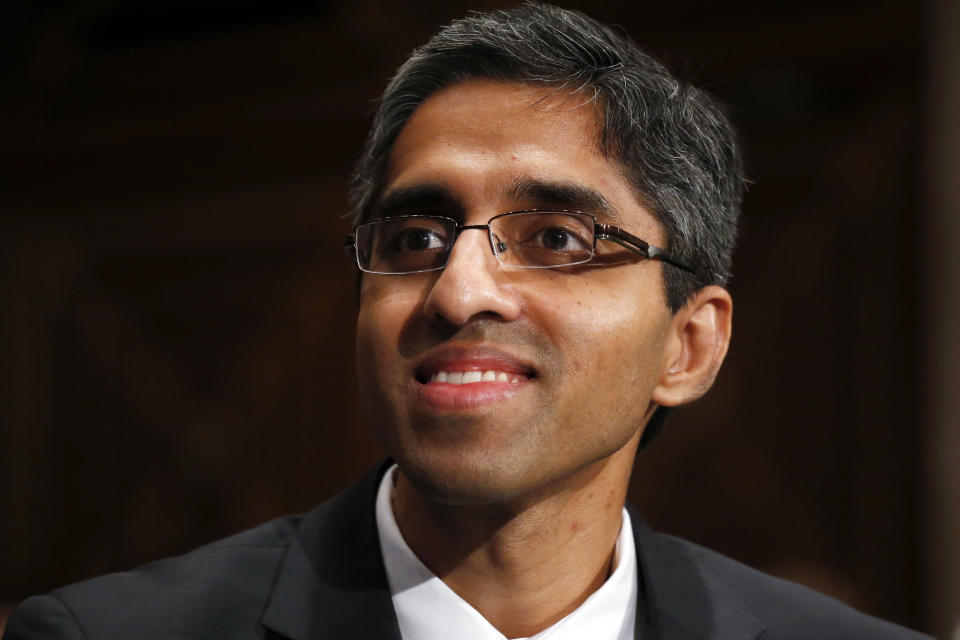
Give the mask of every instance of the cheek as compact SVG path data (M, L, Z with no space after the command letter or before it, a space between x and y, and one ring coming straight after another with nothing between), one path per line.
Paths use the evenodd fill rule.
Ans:
M664 343L663 334L649 315L629 304L589 304L585 301L573 311L556 316L556 327L563 329L552 336L563 351L564 365L557 378L545 382L552 383L546 419L555 426L551 436L550 447L566 452L556 455L583 457L589 460L600 459L621 449L636 433L643 424L658 377L660 355Z
M357 362L361 383L370 383L378 377L378 373L397 368L401 360L398 347L403 328L417 308L420 298L409 292L388 289L380 286L371 278L364 285L361 291L361 301L357 319L357 341L356 348Z
M607 287L583 290L576 295L561 295L557 292L540 291L539 300L529 306L545 310L540 326L550 333L548 340L558 346L563 356L566 382L577 391L575 400L585 407L623 407L624 403L640 405L643 410L657 378L670 314L655 303L646 303L641 297L615 294ZM564 305L557 305L556 300L565 300Z

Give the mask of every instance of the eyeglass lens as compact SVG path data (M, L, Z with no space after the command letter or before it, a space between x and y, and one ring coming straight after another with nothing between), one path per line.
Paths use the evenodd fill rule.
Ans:
M550 212L536 211L504 214L491 219L488 224L491 247L501 263L510 266L530 268L548 268L584 263L592 258L594 250L594 219L591 215L568 212ZM359 226L356 231L357 259L362 269L376 273L411 273L444 268L457 234L457 222L447 218L424 216L409 216L383 219Z

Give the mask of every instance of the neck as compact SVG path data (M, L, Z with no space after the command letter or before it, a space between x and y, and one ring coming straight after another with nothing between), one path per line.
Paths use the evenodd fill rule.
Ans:
M597 462L546 488L507 504L477 505L448 505L429 499L399 471L393 506L399 528L408 544L426 566L508 638L531 636L554 624L580 606L609 577L636 443L632 442L612 456Z

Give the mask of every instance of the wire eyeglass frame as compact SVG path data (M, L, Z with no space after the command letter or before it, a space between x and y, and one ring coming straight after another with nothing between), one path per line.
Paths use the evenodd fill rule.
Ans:
M468 230L486 230L491 250L503 267L512 268L559 268L588 263L596 256L596 240L609 240L637 254L649 259L658 260L697 276L695 270L678 260L665 250L650 244L617 226L599 222L593 214L577 211L557 209L526 209L499 214L490 218L486 224L470 225L462 225L455 219L445 216L417 214L381 218L355 226L354 232L346 235L344 241L344 248L351 256L360 270L366 273L386 275L402 275L438 271L445 268L454 245L462 232ZM567 263L546 265L511 264L504 262L501 253L506 250L506 245L498 252L497 243L501 241L495 237L491 225L494 221L508 216L525 215L530 214L557 214L589 218L593 221L593 241L590 254L582 259ZM381 271L365 267L362 263L360 250L358 246L358 232L364 228L371 228L375 225L388 221L397 221L406 219L423 219L443 222L453 229L452 239L445 248L442 263L427 268L404 271Z

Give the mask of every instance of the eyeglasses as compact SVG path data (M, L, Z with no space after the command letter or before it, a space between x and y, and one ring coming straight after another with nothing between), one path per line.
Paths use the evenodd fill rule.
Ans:
M452 218L429 215L413 215L382 218L358 226L345 239L345 249L354 255L358 266L364 272L378 274L409 274L440 270L445 267L456 239L464 230L486 230L492 251L502 265L519 268L557 268L587 263L596 256L596 240L609 240L647 258L659 260L691 273L693 269L674 259L667 252L648 243L617 227L598 222L592 214L572 211L525 210L496 215L483 225L462 225Z

